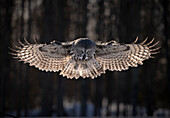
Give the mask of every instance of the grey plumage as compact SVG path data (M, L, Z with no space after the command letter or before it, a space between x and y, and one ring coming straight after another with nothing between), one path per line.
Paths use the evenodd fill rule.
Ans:
M130 67L137 67L139 63L141 65L142 65L144 60L148 59L152 57L152 54L156 54L160 47L156 48L155 47L158 43L159 42L152 44L154 40L154 39L150 41L150 42L146 44L147 39L143 41L143 42L139 44L134 44L138 41L138 37L135 42L131 44L121 44L115 41L112 41L104 43L99 42L95 42L87 38L80 38L71 42L58 42L54 41L49 44L31 44L26 41L26 39L24 39L26 44L22 44L19 40L19 42L21 45L20 47L16 46L17 50L11 49L11 50L15 52L10 54L17 56L15 57L21 60L19 61L24 61L24 63L29 63L30 66L34 66L40 70L45 71L55 72L60 71L60 75L66 76L66 77L71 79L74 78L78 79L79 77L88 78L86 77L94 78L99 76L103 73L105 73L105 70L115 71L119 71L126 70Z

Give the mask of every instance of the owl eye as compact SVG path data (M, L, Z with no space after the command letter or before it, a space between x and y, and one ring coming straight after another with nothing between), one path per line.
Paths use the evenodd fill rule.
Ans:
M87 55L89 52L89 50L86 50Z
M84 53L84 50L81 50L81 53Z

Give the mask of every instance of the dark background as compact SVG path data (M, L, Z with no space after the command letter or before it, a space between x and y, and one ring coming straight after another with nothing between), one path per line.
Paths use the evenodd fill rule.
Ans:
M0 65L1 69L0 74L0 116L8 115L21 116L148 116L170 116L170 54L169 50L170 42L170 0L80 0L0 0ZM138 68L130 68L129 70L122 72L108 72L104 75L93 80L89 78L85 79L71 80L64 78L57 73L50 73L42 72L21 62L12 58L12 56L8 54L9 50L8 47L13 47L11 41L18 45L18 37L22 42L24 35L29 42L33 43L35 35L40 43L48 43L54 40L61 41L71 41L80 37L88 37L92 40L99 40L105 42L105 41L114 40L124 43L130 43L134 41L137 36L139 36L140 42L148 36L150 41L154 37L156 41L160 41L159 45L162 47L159 54L155 56L157 58L144 61L144 66L138 66Z

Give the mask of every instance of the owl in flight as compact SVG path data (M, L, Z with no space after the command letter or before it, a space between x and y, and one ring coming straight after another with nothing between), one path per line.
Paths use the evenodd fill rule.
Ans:
M99 76L107 70L114 71L120 71L129 69L129 67L137 67L139 63L142 66L143 61L153 57L152 54L157 54L160 47L154 48L160 42L153 43L154 39L147 43L146 44L147 38L142 42L137 45L138 36L133 43L129 44L121 44L115 41L106 42L106 43L99 42L95 42L87 38L80 38L70 42L60 42L54 41L49 44L30 44L24 37L25 45L19 41L21 46L14 46L18 49L10 49L15 52L11 54L25 63L29 63L30 66L34 66L40 70L48 72L48 71L53 72L61 71L59 74L65 76L70 79L74 78L78 79L79 77L88 78L86 77L94 78Z

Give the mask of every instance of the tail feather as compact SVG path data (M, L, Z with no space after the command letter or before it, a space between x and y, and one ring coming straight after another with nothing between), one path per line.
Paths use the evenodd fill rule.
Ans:
M73 58L71 58L65 66L65 67L60 73L60 75L66 76L66 77L71 79L74 78L78 79L79 77L88 78L86 77L91 77L92 79L97 78L95 77L102 75L100 74L105 72L98 62L94 59L89 59L91 60L79 62L77 61Z

